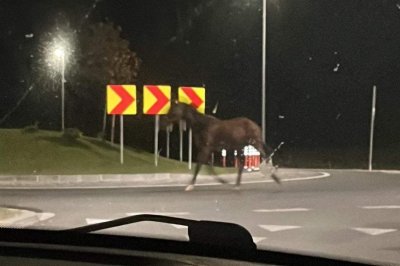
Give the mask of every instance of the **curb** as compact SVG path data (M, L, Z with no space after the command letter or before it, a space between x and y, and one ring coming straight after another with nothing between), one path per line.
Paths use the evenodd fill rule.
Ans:
M31 176L27 175L21 176L0 176L0 190L3 189L87 189L124 188L140 188L163 187L178 187L187 186L192 177L192 174L159 173L155 174L143 174L91 175L37 175ZM294 181L299 181L322 178L330 175L322 171L294 169L280 169L281 173L279 176L283 182ZM266 183L273 182L270 178L265 178L261 173L244 173L242 184ZM203 174L198 176L198 181L196 185L201 186L211 186L220 185L220 183L215 181L215 177ZM236 174L221 174L217 177L224 179L229 183L233 183L236 178Z

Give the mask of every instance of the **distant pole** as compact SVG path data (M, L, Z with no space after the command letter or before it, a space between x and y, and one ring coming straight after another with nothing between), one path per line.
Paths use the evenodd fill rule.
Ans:
M107 105L105 105L103 117L103 121L102 134L103 135L102 138L105 139L106 132L107 116Z
M61 55L61 86L62 84L61 93L61 98L62 104L61 108L62 116L61 118L62 122L62 131L64 131L65 127L65 56L63 52Z
M372 171L372 167L373 151L373 147L374 129L374 125L376 109L376 87L374 84L373 89L372 107L371 112L371 121L370 134L370 138L369 157L369 171Z
M154 160L155 166L158 166L158 140L159 124L159 115L156 115L155 118L155 129L154 136L155 140L154 145Z
M184 161L183 160L183 122L181 119L179 122L179 154L180 162Z
M169 158L170 158L170 126L167 126L166 131L166 157Z
M262 37L262 97L262 129L262 138L265 143L266 137L266 38L267 22L266 18L267 16L267 5L266 0L263 0L263 24L262 28L263 32Z
M189 130L188 139L189 144L188 153L188 169L190 170L192 167L192 129L190 126Z
M124 162L124 158L123 154L124 148L124 136L123 132L124 133L123 116L124 115L120 115L120 163L123 164Z

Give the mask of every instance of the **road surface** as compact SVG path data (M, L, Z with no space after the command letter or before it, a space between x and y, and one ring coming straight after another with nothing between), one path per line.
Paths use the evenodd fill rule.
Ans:
M330 170L322 171L330 173L329 177L319 179L284 182L282 188L274 183L261 183L245 184L239 192L226 185L196 187L195 191L184 193L182 187L161 187L105 189L27 190L2 190L0 195L1 205L29 208L55 214L54 217L36 224L37 227L70 228L141 213L154 213L194 219L223 221L241 224L251 232L258 247L324 255L367 259L384 262L390 264L400 263L400 172L378 172ZM109 229L111 233L153 236L165 238L187 239L187 231L184 227L159 224L150 222Z

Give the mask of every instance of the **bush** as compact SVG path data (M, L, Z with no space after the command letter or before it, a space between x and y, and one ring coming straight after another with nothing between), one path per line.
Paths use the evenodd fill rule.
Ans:
M29 125L23 128L22 131L24 133L35 133L39 131L39 125L38 121L34 121L36 122L32 125Z
M67 140L75 140L81 137L82 136L82 132L77 128L66 128L63 133L62 137Z

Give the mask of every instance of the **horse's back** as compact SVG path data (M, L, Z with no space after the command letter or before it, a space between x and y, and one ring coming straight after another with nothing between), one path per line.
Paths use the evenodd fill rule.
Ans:
M256 123L249 119L244 117L240 117L227 120L220 120L216 123L211 124L209 128L207 136L208 140L207 142L213 145L221 146L229 148L229 147L236 148L246 145L256 140L261 139L261 129Z
M231 129L240 128L247 130L245 131L256 132L261 131L261 128L253 121L245 117L239 117L235 118L226 120L222 120L222 121L224 125L225 126Z

